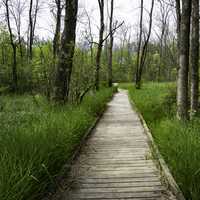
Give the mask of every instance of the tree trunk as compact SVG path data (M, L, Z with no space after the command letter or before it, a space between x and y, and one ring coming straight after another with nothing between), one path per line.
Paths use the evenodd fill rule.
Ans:
M96 63L95 80L95 86L96 90L99 90L99 78L100 72L101 58L103 43L104 42L103 38L105 26L104 23L104 0L98 0L100 13L100 24L99 39L97 52L96 59Z
M190 36L190 27L191 7L191 0L185 0L183 1L182 2L182 6L181 23L180 42L180 46L179 65L178 74L177 93L177 115L178 119L185 120L189 119L188 106L188 83L189 63L189 56Z
M136 80L136 89L140 89L141 87L141 83L143 70L145 63L148 49L148 45L151 34L152 29L152 25L153 15L154 5L155 1L153 0L152 1L151 10L149 16L150 20L149 25L149 29L147 35L146 41L144 43L142 50L141 56L139 56L140 61L139 62L139 68L137 69ZM144 0L140 0L142 1Z
M177 26L177 54L178 62L179 64L179 58L180 54L179 50L180 52L180 47L181 31L181 9L180 0L176 0L176 10ZM179 69L179 66L178 67Z
M61 47L58 60L56 78L54 88L54 94L53 98L55 102L63 103L66 101L68 101L70 85L71 75L73 63L74 51L75 47L76 31L77 18L78 4L78 0L66 0L65 3L66 8L65 9L65 17L64 30L62 36L61 43Z
M58 56L60 47L60 39L61 23L61 15L62 11L61 4L61 0L56 0L57 13L56 20L56 27L53 43L53 51L54 59Z
M161 79L160 75L161 77L161 69L163 65L163 33L162 31L160 42L160 47L159 58L158 73L157 80L159 83Z
M29 59L32 60L32 53L33 39L33 21L32 16L33 4L33 0L30 0L29 15Z
M39 8L39 1L41 0L36 0L35 6L33 10L33 0L30 0L29 15L29 32L30 30L29 35L29 59L32 60L33 58L33 47L35 32L37 17L38 12ZM34 10L34 14L33 12Z
M140 56L141 47L142 39L143 23L143 16L144 4L143 0L141 0L141 4L140 7L141 5L140 20L140 28L139 39L137 53L136 69L135 80L136 88L137 88L141 87L138 85L140 81L139 78L139 74L140 60L141 54Z
M198 106L199 88L199 0L192 0L192 24L191 43L191 111L193 114L198 110Z
M10 21L9 3L9 0L7 0L5 1L6 13L6 17L9 33L10 39L10 43L12 47L13 52L13 56L12 73L12 88L11 88L13 92L17 92L18 87L18 83L17 68L17 47L15 43L13 38L13 34Z
M12 44L13 52L13 66L12 70L13 78L13 83L12 88L13 92L17 92L18 88L18 82L17 67L17 48L15 44L13 46Z
M113 59L113 44L114 40L113 33L112 28L113 30L113 18L114 4L114 0L111 0L111 6L110 21L110 28L109 26L110 38L109 50L108 54L109 52L108 63L108 86L111 87L112 87L113 78L112 77L112 67L113 61L112 63Z

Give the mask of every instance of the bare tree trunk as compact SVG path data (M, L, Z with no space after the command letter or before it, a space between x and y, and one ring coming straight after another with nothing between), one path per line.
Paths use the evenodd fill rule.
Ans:
M23 59L23 50L22 46L21 35L20 37L21 33L19 31L18 35L19 47L20 55L21 59L21 63Z
M101 58L103 44L104 40L103 38L105 26L104 23L104 0L98 0L100 13L100 24L99 39L97 52L96 59L96 63L95 80L95 86L96 90L99 90L99 76L100 72Z
M9 31L10 38L10 42L12 47L13 52L13 56L12 73L12 90L13 92L17 92L18 87L18 83L17 68L17 47L15 42L14 41L13 34L10 21L9 3L9 0L5 0L4 2L6 9L6 18Z
M20 50L21 62L23 59L23 50L22 43L21 28L21 13L22 15L21 11L17 11L19 12L18 15L19 15L18 18L18 22L16 21L17 30L18 36L19 50Z
M33 21L32 16L33 4L33 0L30 0L29 15L29 59L32 60L32 53L33 39Z
M141 55L140 57L139 68L136 75L136 88L138 89L142 88L141 87L142 74L146 59L146 57L148 49L148 45L151 34L152 26L153 15L154 5L155 1L153 0L152 1L151 10L149 16L150 17L149 28L147 35L146 41L144 42L144 46L143 46Z
M159 82L161 79L161 75L162 67L165 66L165 57L164 57L166 52L167 44L167 39L169 27L169 15L171 8L167 3L159 0L160 8L160 15L159 22L160 22L158 26L160 28L161 32L160 36L158 36L160 44L159 47L160 45L159 59L160 59L158 67L158 72L157 81Z
M177 44L178 58L178 64L179 62L179 58L180 54L179 49L180 51L180 46L181 32L181 9L180 0L176 0L176 10L177 24Z
M36 22L37 20L37 16L39 8L39 0L36 0L35 7L36 8L33 8L34 4L33 6L33 0L30 0L29 15L29 59L32 60L33 58L33 45L35 33Z
M136 88L139 81L139 74L140 60L140 56L142 55L140 55L142 40L143 23L143 16L144 4L143 0L141 0L141 4L140 7L141 5L140 20L140 28L139 39L137 53L136 69L135 80L136 86Z
M192 0L192 24L191 43L191 112L194 114L198 109L199 88L199 0Z
M163 63L163 40L164 32L162 31L160 42L160 51L159 55L160 53L159 57L159 61L158 72L157 80L159 83L160 80L161 70Z
M91 20L89 15L87 11L86 12L85 10L88 21L88 30L89 28L88 32L86 29L86 35L87 33L86 37L88 38L86 38L89 43L90 51L91 66L93 67L94 61L94 52L93 47L94 41L93 37L92 32Z
M109 52L108 63L108 86L111 87L112 87L113 78L112 75L112 67L113 61L112 63L113 59L113 45L114 39L113 32L112 28L113 30L113 20L114 4L114 0L111 0L110 21L109 27L110 37L109 51L108 54Z
M57 9L56 20L56 27L53 43L53 54L55 59L59 53L60 45L60 41L61 33L60 35L61 27L61 15L62 11L61 0L55 0Z
M65 12L65 19L64 30L62 36L61 43L61 47L58 60L56 78L54 88L54 94L53 98L55 102L57 102L61 103L67 101L68 101L70 85L71 75L73 63L73 59L75 46L76 32L77 17L78 5L78 0L65 0L65 7L66 5Z
M182 10L181 19L180 46L179 65L180 65L178 70L177 97L177 115L178 119L185 120L189 119L188 106L189 108L188 101L188 83L189 63L189 56L190 36L190 27L191 7L191 0L185 0L183 1L182 2Z
M17 1L15 2L16 1L12 2L9 6L10 8L10 12L14 20L14 22L16 26L17 35L18 39L19 50L21 58L21 62L23 59L23 49L22 44L21 27L21 21L22 23L21 18L23 13L25 9L25 2L21 1Z

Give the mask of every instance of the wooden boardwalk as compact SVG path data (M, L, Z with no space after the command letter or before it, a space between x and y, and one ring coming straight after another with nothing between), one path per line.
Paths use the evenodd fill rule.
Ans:
M150 152L150 148L148 144L148 138L136 113L133 111L128 99L127 93L125 91L121 91L115 95L113 99L109 104L107 110L93 132L91 136L82 150L79 157L72 168L71 175L71 188L64 193L64 200L93 199L123 199L146 200L160 200L175 199L162 183L160 179L160 174L153 160Z

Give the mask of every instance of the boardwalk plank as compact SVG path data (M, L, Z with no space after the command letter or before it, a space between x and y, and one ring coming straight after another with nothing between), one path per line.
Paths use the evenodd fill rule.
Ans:
M72 183L71 189L67 190L64 195L64 200L93 199L110 199L110 200L114 199L153 200L165 200L169 199L175 200L176 198L171 196L167 197L168 191L167 189L160 180L160 174L151 156L148 138L136 113L132 109L126 93L121 91L115 95L114 99L108 104L108 108L104 115L94 130L92 135L86 143L79 157L72 168L73 169L71 173Z
M161 198L161 194L160 191L155 191L153 192L127 192L123 193L119 192L103 193L78 193L78 192L70 194L69 196L70 198L68 199L114 199L122 199L131 198L133 199L138 198L143 199L148 198L150 197L155 199L156 200L155 198Z
M151 181L146 182L142 181L144 182L139 181L141 182L137 182L133 181L135 182L128 182L122 183L124 182L114 183L90 183L92 184L87 183L83 183L78 185L78 187L83 188L128 188L143 187L147 187L151 186L149 187L155 186L153 187L161 186L161 183L159 181L155 181L149 182Z

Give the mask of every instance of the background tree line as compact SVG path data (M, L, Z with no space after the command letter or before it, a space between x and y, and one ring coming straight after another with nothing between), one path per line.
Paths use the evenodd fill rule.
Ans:
M177 114L180 119L189 118L189 110L192 110L194 114L198 108L198 75L199 29L198 25L199 19L198 1L151 0L151 8L145 8L143 0L140 1L140 17L137 28L122 21L117 21L115 14L115 1L113 0L106 2L102 0L98 0L99 14L99 31L98 38L94 36L92 29L92 25L90 13L86 9L80 14L77 0L52 0L51 2L45 3L40 0L32 0L28 1L18 0L13 1L9 0L4 0L1 4L1 18L6 20L1 20L0 29L0 61L1 65L0 72L0 89L1 93L21 93L28 92L33 93L40 92L46 95L48 99L58 102L73 101L77 102L84 97L84 95L92 89L98 90L101 82L111 87L112 82L127 82L134 81L137 88L140 88L142 80L153 81L175 81L177 75L177 101L178 109ZM54 36L52 40L42 40L35 34L37 26L38 17L43 5L47 5L51 11L54 18ZM77 27L77 20L81 21L85 25L85 30L80 34L79 41L76 41ZM176 32L171 26L170 21L174 15L174 24L178 24ZM28 18L27 27L24 27L23 18ZM136 39L132 37L133 32L137 35ZM189 103L189 92L191 95L191 103ZM189 71L191 75L189 80Z

